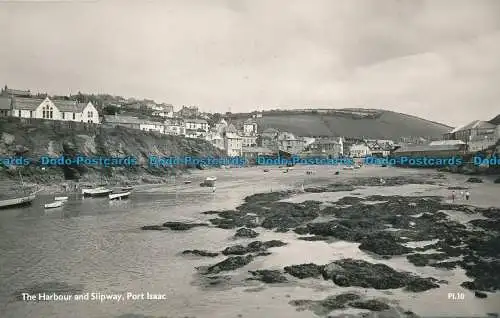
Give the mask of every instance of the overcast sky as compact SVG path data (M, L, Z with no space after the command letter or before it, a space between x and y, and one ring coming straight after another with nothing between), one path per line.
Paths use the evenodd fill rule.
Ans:
M251 0L102 1L18 1L6 2L0 1L0 85L63 94L82 92L108 93L128 97L148 98L177 105L198 105L202 110L224 112L249 111L257 109L321 107L328 108L360 107L389 109L419 116L454 126L476 119L488 120L500 113L500 1L494 0Z

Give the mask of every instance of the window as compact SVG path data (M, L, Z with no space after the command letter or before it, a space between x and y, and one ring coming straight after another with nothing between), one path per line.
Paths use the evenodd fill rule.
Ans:
M87 117L90 118L94 117L93 116L92 111L88 111Z
M42 118L47 119L52 119L53 117L53 108L51 106L45 105L42 110Z
M76 118L75 113L74 112L72 116L74 121Z
M21 117L21 110L19 110L18 113L18 117Z
M30 118L33 118L33 111L30 111Z
M65 114L66 113L62 112L62 119L65 119Z

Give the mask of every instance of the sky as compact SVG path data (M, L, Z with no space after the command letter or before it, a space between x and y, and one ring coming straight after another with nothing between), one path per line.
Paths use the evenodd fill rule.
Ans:
M251 0L65 1L0 1L0 85L52 94L105 93L127 97L148 98L177 105L196 105L206 112L245 112L260 109L329 108L349 108L353 107L386 109L418 116L456 127L476 119L489 120L500 113L500 0Z

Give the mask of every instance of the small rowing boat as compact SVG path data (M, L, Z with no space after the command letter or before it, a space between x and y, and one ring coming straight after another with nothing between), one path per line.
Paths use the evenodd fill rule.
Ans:
M108 196L110 200L121 200L126 199L130 196L131 192L129 190L128 192L124 192L113 194L109 194L109 196Z
M133 187L131 186L124 186L126 187L122 187L121 190L124 191L129 191L133 190Z
M66 196L62 197L62 196L60 197L55 197L54 200L57 201L67 201L68 199L68 197Z
M215 187L215 183L217 179L216 177L207 177L204 182L203 181L204 186L211 187Z
M49 203L44 205L44 208L47 209L57 208L63 206L64 202L65 201L55 201L51 203Z

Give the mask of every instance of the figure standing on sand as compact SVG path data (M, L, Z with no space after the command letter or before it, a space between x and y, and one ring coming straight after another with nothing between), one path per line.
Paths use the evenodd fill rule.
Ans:
M452 202L456 201L455 200L455 191L452 191L451 198L452 198Z
M465 197L464 191L461 191L460 193L462 201L463 199L464 201Z
M465 194L466 201L467 199L468 201L470 197L470 193L468 190Z

